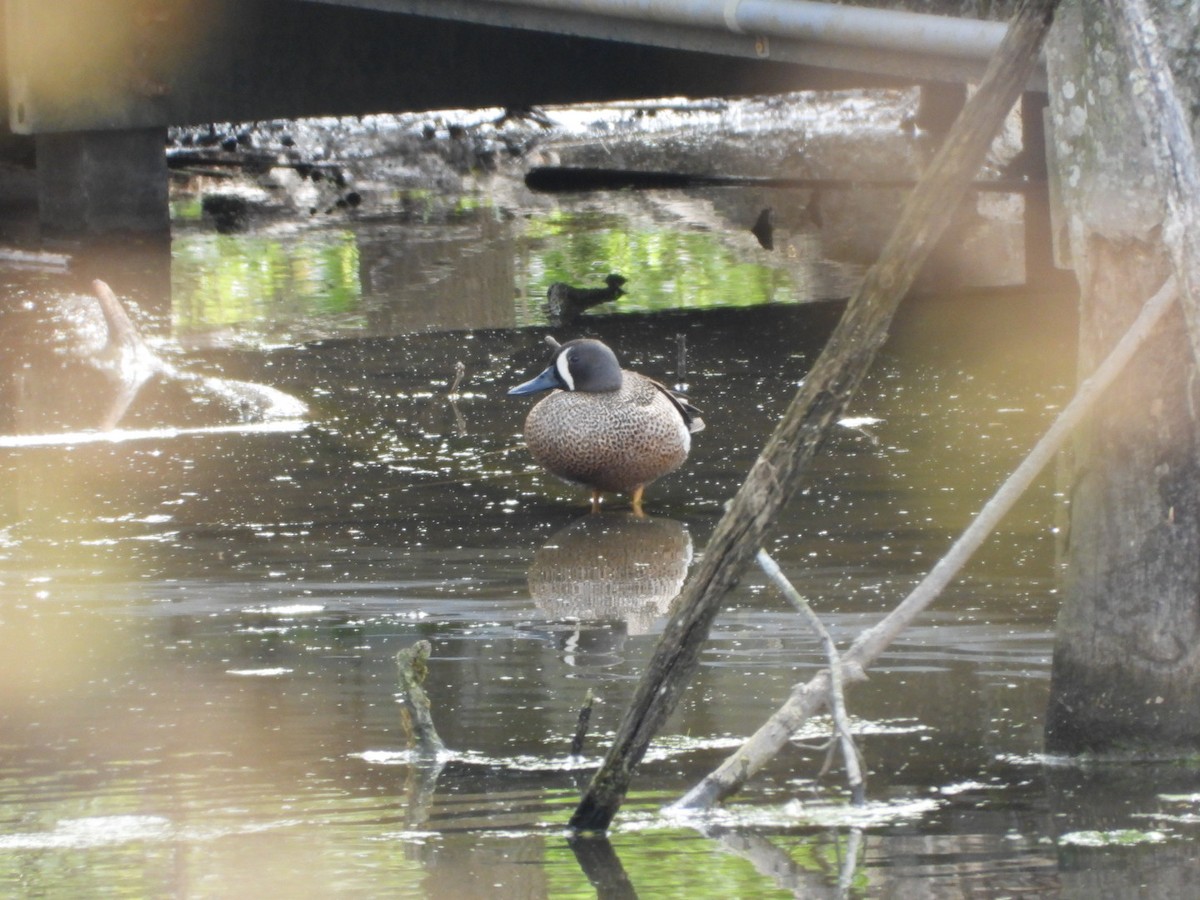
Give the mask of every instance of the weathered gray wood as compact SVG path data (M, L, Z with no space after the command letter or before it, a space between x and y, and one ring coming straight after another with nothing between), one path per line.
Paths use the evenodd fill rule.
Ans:
M1163 230L1163 240L1171 257L1182 288L1181 300L1194 355L1200 361L1200 171L1189 118L1178 95L1175 79L1155 25L1144 0L1106 0L1115 28L1118 42L1131 63L1131 90L1135 99L1134 108L1146 136L1160 189L1166 199L1166 217Z
M1192 145L1200 66L1194 51L1200 31L1191 3L1104 3L1094 0L1073 6L1048 46L1055 159L1081 292L1080 367L1085 374L1134 315L1136 296L1175 267L1188 298L1161 331L1101 405L1074 445L1065 591L1057 629L1046 728L1046 747L1053 752L1146 757L1194 754L1200 747L1200 419L1197 415L1196 311L1197 165Z
M891 238L846 308L841 321L714 532L700 564L689 579L605 758L571 819L570 826L577 830L606 830L624 798L634 770L656 732L673 709L696 668L699 652L724 599L764 540L780 509L798 488L804 472L828 432L855 393L887 335L894 312L948 223L1006 114L1017 100L1034 66L1056 0L1029 0L1020 4L1003 43L979 87L906 204Z

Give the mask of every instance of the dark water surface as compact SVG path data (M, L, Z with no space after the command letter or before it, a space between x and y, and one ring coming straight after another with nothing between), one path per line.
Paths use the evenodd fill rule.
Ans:
M172 254L79 261L69 273L7 273L9 295L33 305L60 301L100 273L132 304L150 341L178 367L272 386L309 404L307 417L262 425L195 422L149 387L110 435L72 427L0 440L0 892L13 896L400 897L1195 896L1199 777L1191 766L1083 767L1039 756L1055 610L1055 473L1047 473L965 574L848 697L869 773L866 808L850 808L839 768L817 781L830 724L820 719L722 812L689 820L661 814L822 665L819 643L757 572L748 574L717 622L698 676L641 768L609 841L570 842L563 825L621 716L679 585L840 313L839 302L796 303L845 295L854 273L812 257L795 264L725 250L705 234L628 238L654 229L592 218L510 222L484 208L426 230L369 220L293 234L225 238L183 230ZM842 645L889 610L935 561L1063 404L1074 376L1072 300L1028 291L958 292L910 302L852 412L869 420L837 430L769 547ZM535 470L518 440L528 400L504 392L545 364L544 333L591 334L611 343L627 366L688 387L707 424L686 467L647 491L648 520L632 519L615 498L600 516L588 516L582 494ZM398 706L395 653L423 637L434 647L426 684L447 753L435 766L409 754ZM630 277L630 312L602 310L575 326L547 328L537 303L558 277L592 285L610 269ZM598 697L584 759L567 755L586 692ZM93 373L67 387L80 423L101 377ZM693 280L705 302L680 309L680 280ZM467 373L454 404L446 393L459 361Z

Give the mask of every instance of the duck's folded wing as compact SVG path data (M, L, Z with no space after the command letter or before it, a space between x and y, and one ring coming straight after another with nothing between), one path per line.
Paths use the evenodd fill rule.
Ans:
M704 430L705 424L699 414L699 410L690 404L685 397L673 391L659 382L652 379L647 379L674 404L687 426L690 433L696 433Z

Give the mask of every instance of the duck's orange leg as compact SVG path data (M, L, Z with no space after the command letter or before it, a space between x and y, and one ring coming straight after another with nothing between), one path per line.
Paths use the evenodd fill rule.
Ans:
M631 492L631 504L634 515L640 517L644 516L642 505L642 501L644 490L644 485L640 485Z
M593 489L591 500L591 513L599 513L601 509L601 491Z

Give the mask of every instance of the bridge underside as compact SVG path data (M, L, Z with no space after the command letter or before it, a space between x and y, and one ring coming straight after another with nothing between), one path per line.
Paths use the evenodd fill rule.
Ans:
M12 133L36 136L42 224L61 231L166 228L166 171L161 149L167 125L487 106L515 106L667 96L725 96L972 79L982 70L983 61L813 45L746 34L595 17L479 0L367 0L54 0L5 0L6 103Z

